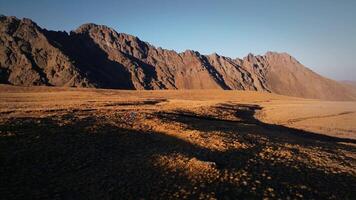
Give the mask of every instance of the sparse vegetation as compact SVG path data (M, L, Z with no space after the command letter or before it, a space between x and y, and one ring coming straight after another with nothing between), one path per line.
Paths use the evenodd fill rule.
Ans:
M212 90L202 91L124 91L64 88L0 86L0 95L0 196L5 199L43 198L48 199L114 199L118 198L133 199L236 199L240 198L249 199L354 199L356 195L356 160L354 113L356 109L356 102L327 102L294 98L266 93ZM348 135L337 135L341 128L347 129ZM317 126L310 126L308 120L319 120ZM338 123L330 124L331 121L346 120L349 124ZM318 129L321 125L326 129Z

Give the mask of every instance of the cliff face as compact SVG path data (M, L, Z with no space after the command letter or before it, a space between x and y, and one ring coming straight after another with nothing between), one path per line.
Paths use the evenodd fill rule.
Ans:
M13 17L2 17L0 19L0 77L1 83L7 83L17 85L23 85L27 86L34 85L83 86L89 86L88 81L84 76L81 76L80 72L68 56L63 53L62 51L51 44L41 28L36 25L35 23L28 19L19 20Z
M348 90L347 86L325 78L309 70L288 54L269 52L263 56L255 56L251 54L242 59L233 59L215 54L209 55L202 55L198 52L189 50L180 53L155 47L128 34L120 33L106 26L93 24L84 24L71 33L50 31L41 28L29 19L20 20L14 17L1 16L0 21L0 82L15 85L41 85L87 87L130 89L216 89L249 90L272 92L287 95L310 98L317 98L333 100L350 100L355 98Z

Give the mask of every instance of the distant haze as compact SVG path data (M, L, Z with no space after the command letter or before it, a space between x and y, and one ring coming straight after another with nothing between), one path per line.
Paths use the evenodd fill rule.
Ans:
M87 22L107 25L114 28L119 32L123 32L138 36L143 40L157 46L178 51L193 49L205 54L215 53L231 57L244 57L250 52L257 54L263 54L267 51L287 52L297 58L302 64L323 75L336 80L356 80L356 11L356 1L351 0L337 1L326 0L304 1L244 1L220 1L206 0L196 1L190 0L170 1L166 0L156 1L133 0L121 1L75 1L34 0L28 1L10 0L0 0L0 14L31 18L41 26L49 29L70 31Z

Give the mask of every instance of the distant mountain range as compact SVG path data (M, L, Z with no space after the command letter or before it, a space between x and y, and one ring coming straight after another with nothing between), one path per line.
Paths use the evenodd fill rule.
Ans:
M0 83L27 86L40 85L57 86L105 88L146 90L164 89L211 89L263 91L299 97L333 100L356 100L356 92L347 84L340 83L321 76L305 67L294 58L286 53L269 52L262 56L250 54L242 59L235 59L215 54L203 55L196 51L188 50L182 53L155 47L131 35L117 32L113 29L103 25L90 24L84 24L70 33L43 29L31 20L25 18L20 20L15 17L0 16Z

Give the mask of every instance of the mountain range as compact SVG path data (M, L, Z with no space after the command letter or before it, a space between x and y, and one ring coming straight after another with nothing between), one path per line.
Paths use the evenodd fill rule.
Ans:
M324 77L307 68L290 55L286 53L268 52L264 55L257 55L249 54L243 58L231 58L216 54L203 55L196 51L189 50L179 53L175 51L158 48L131 35L118 32L107 26L90 23L82 25L70 33L59 31L51 31L40 27L30 19L19 19L15 17L0 16L0 83L25 86L43 85L48 86L82 87L147 90L166 89L212 89L261 91L299 97L332 100L356 100L356 92L348 85Z

